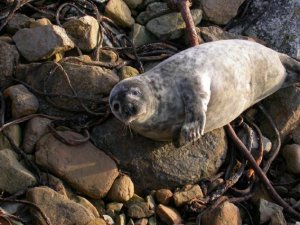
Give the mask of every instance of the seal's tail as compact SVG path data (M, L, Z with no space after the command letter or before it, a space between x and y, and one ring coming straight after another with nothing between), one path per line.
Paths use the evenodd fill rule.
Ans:
M280 53L279 56L280 59L284 67L286 68L287 72L287 77L284 86L288 86L298 83L296 84L300 84L300 61L298 61L295 59L285 54Z

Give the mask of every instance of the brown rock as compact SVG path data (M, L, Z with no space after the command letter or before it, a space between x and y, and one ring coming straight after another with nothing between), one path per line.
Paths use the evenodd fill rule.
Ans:
M106 221L104 219L100 218L97 218L91 221L87 224L85 225L107 225Z
M173 194L171 190L167 189L160 189L156 191L155 195L158 202L164 205L169 205L169 204L173 199Z
M165 206L161 204L159 204L157 209L156 212L161 220L169 225L177 224L181 224L182 223L182 219L179 213L174 209L170 207Z
M70 38L67 35L64 29L58 26L54 25L50 25L46 26L41 26L33 28L27 28L19 30L13 37L14 42L15 42L18 49L24 58L29 61L36 61L49 58L57 53L67 51L74 48L74 44Z
M227 201L218 206L219 207L214 210L203 215L201 219L202 223L206 225L222 225L226 224L235 225L242 225L242 218L241 220L239 209L233 204Z
M119 25L123 27L129 27L133 25L134 24L134 20L131 16L131 11L123 0L109 0L109 1L106 6L105 11L105 12L109 18L110 18L114 21Z
M75 195L77 196L72 196L71 200L72 200L77 203L81 205L91 212L96 218L100 216L97 210L93 204L85 198L81 196Z
M52 223L56 225L85 225L95 219L92 213L79 204L67 199L67 197L60 194L47 187L34 187L36 188L29 189L27 193L27 200L32 202L37 205L38 205L41 210L46 213ZM41 218L40 214L34 210L31 212L35 214L36 224L45 225L45 221Z
M17 65L19 60L19 54L16 47L14 45L10 45L10 44L2 40L1 42L0 40L0 53L1 51L0 58L0 72L1 70L0 77L0 86L4 87L5 85L10 83L11 81L7 80L13 75L15 65Z
M149 209L149 207L147 203L145 202L134 202L130 204L129 204L127 213L129 217L134 218L141 219L139 218L149 217L154 214L154 211Z
M66 145L59 141L51 134L47 134L41 138L37 144L36 159L37 164L39 164L63 179L70 184L70 186L83 193L93 198L102 198L107 194L118 174L118 170L115 162L104 153L89 142L87 142L81 145L73 146ZM58 132L67 139L83 139L82 135L69 131Z
M126 175L120 175L114 182L108 194L108 198L109 198L114 201L121 202L125 202L129 200L133 196L134 192L134 185L130 177Z
M126 215L124 214L120 214L122 215L118 215L116 218L116 225L125 225L126 223Z
M23 143L23 148L26 153L32 153L34 149L36 142L45 134L49 132L48 124L49 126L51 122L51 120L50 119L41 117L36 117L30 120L29 120L26 126Z
M20 146L21 141L22 137L21 129L19 125L17 123L16 125L12 125L6 128L5 131L12 139L17 146ZM1 131L0 136L0 150L5 149L12 149L12 145L11 147L10 143L3 133Z
M238 10L241 5L245 0L200 0L200 3L204 13L205 17L204 16L205 19L215 23L218 24L222 25L226 24L237 14Z
M283 157L285 158L287 169L290 173L292 173L300 175L300 145L296 144L290 144L292 145L287 145L283 148L282 153Z
M199 185L187 185L181 189L177 189L174 193L174 196L173 196L176 207L179 207L183 205L193 199L198 198L203 198L204 196L201 189Z
M30 93L26 87L21 84L17 85L11 86L4 91L4 95L5 97L10 99L11 103L11 107L12 113L13 118L18 118L32 114L33 114L37 111L39 107L39 103L37 98L31 93Z
M120 212L123 207L123 203L113 202L109 203L106 206L106 213L112 217L113 218L115 218Z
M42 179L46 181L47 181L47 186L49 187L60 194L65 196L68 197L68 192L66 187L62 180L48 173L42 173L41 176Z
M113 51L112 50L100 49L99 54L99 61L105 62L114 63L118 61L118 55Z
M120 80L121 80L135 76L139 74L139 71L137 69L130 66L123 66L119 71L118 73L120 78Z
M41 26L45 26L50 25L52 24L50 20L46 18L42 18L40 19L39 19L35 21L31 22L29 27L32 28L33 28Z

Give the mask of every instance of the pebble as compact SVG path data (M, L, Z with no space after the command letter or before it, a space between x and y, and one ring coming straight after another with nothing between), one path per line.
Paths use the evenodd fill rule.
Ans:
M118 55L113 51L112 50L100 49L99 54L99 61L103 62L112 63L116 63L118 60Z
M115 220L116 220L116 225L125 225L126 223L126 215L125 214L121 214L117 216Z
M149 210L149 205L145 202L134 202L128 206L128 210L127 213L129 217L139 219L146 217L149 217L153 215L154 213L154 211L150 209Z
M29 171L18 161L17 154L11 150L9 149L4 149L0 150L0 169L1 173L0 180L0 190L13 194L17 192L26 190L28 188L37 184L37 181L33 174Z
M113 218L115 218L121 211L123 207L123 203L113 202L109 203L106 206L106 213L112 217Z
M153 210L154 209L156 208L156 204L154 199L152 195L148 195L147 197L146 195L146 201L149 207L149 209Z
M89 142L79 145L73 146L67 145L58 140L50 133L42 137L37 144L35 158L36 156L36 163L52 172L66 181L70 186L92 198L99 199L105 197L119 173L115 162L103 152ZM69 131L59 132L64 138L71 140L80 140L84 138L83 136L77 133Z
M170 207L165 206L161 204L159 204L157 209L156 212L159 217L161 220L169 225L177 224L181 224L182 223L182 219L179 213L174 209Z
M260 224L266 223L267 222L271 220L271 218L275 216L278 212L282 212L283 208L280 206L274 203L268 201L264 199L260 199L259 209L260 215Z
M129 66L123 66L118 72L118 74L120 78L120 80L122 80L128 78L133 77L139 74L139 72L136 68Z
M17 146L20 146L21 141L22 137L22 134L20 126L17 124L13 125L12 125L6 128L5 131L14 142ZM0 136L0 150L8 148L8 149L12 149L12 146L11 146L9 141L8 140L3 134L1 131Z
M30 23L34 21L35 20L25 15L20 13L16 13L8 22L6 26L6 31L10 33L10 34L14 34L15 33L19 30L23 29L24 28L28 28L30 24Z
M133 41L133 45L134 43L135 47L137 47L150 43L155 42L156 39L155 36L148 31L145 26L141 25L137 23L135 23L132 28L131 36Z
M147 225L148 223L148 219L147 218L143 218L138 220L135 222L135 225Z
M20 84L12 86L8 87L10 88L5 89L4 94L5 97L10 99L11 103L11 106L12 116L14 119L36 113L39 108L39 102L37 98L30 92L28 90L24 85Z
M300 145L296 144L292 144L290 145L286 145L282 150L282 154L285 159L288 172L295 174L300 174Z
M124 0L124 1L130 9L134 9L143 3L143 0Z
M167 189L160 189L156 191L155 196L158 202L164 205L169 205L170 203L173 199L173 194L171 190Z
M210 212L204 214L201 219L201 222L206 225L221 225L225 224L236 225L242 225L242 220L241 218L239 209L233 204L226 201L217 207L217 208Z
M169 7L168 7L166 2L154 2L152 3L151 3L147 6L146 11L141 12L137 17L136 19L139 24L144 25L150 20L152 19L172 12Z
M27 200L39 206L42 211L46 213L53 225L58 225L62 224L65 225L85 225L94 220L95 216L91 212L81 205L70 200L65 196L62 195L47 187L34 187L36 188L29 189L26 196ZM40 214L36 213L35 216L36 224L45 224L43 219L41 218Z
M29 27L32 28L33 28L41 26L45 26L50 25L52 24L50 20L46 18L40 18L42 19L38 19L32 22L31 22Z
M134 20L131 15L131 11L123 0L109 0L109 1L106 6L105 11L106 15L110 18L116 23L122 27L130 27L134 24Z
M92 51L97 45L101 37L101 35L99 32L99 26L98 22L94 17L90 16L84 16L79 18L73 19L68 21L63 24L63 27L66 31L68 35L79 48L84 51Z
M177 189L174 193L174 196L173 196L176 207L179 207L183 205L193 199L197 199L205 197L204 196L201 189L199 185L187 185L181 189Z
M23 144L23 148L26 153L31 153L33 152L37 141L45 134L49 132L48 124L49 125L50 125L51 121L50 119L41 117L35 117L33 118L27 122L25 130Z
M49 58L57 53L64 52L74 48L74 44L72 40L68 36L64 29L58 26L54 25L50 25L46 26L41 26L33 28L27 28L19 30L13 37L14 42L15 42L18 49L23 57L29 62L36 61Z
M104 220L105 220L107 225L114 225L115 223L112 217L108 215L103 215Z
M114 182L108 194L108 198L114 201L121 202L125 202L132 198L134 193L134 185L130 177L126 175L120 175Z

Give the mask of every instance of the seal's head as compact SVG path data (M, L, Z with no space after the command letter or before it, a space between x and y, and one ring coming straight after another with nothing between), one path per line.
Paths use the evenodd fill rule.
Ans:
M110 107L112 112L116 117L127 125L131 124L129 123L145 120L149 113L149 108L151 105L151 92L146 84L144 84L141 80L134 78L128 78L118 83L112 90L110 94L109 101Z

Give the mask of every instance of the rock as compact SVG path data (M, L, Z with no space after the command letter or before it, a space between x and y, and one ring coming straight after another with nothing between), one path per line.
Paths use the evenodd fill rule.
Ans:
M103 217L107 225L114 225L115 223L113 219L108 215L103 215Z
M47 181L47 186L49 187L60 194L65 196L68 197L68 188L65 187L65 185L62 180L48 173L41 173L41 179Z
M282 211L278 211L271 217L271 221L269 225L287 225L287 223L285 219L284 215Z
M300 87L293 86L291 87L284 88L278 91L274 94L263 100L263 104L267 111L270 115L274 121L280 133L282 139L285 140L286 137L292 133L292 131L298 127L300 123ZM262 131L267 137L271 137L274 133L267 120L263 119L261 123L261 127ZM266 117L261 117L264 118Z
M118 60L118 55L113 51L112 50L100 49L99 54L99 61L111 63L116 63Z
M181 206L193 199L203 198L204 196L201 189L199 185L187 185L181 189L177 189L174 193L174 196L173 196L176 207L180 207Z
M17 32L18 30L29 27L30 23L34 21L35 20L23 14L17 13L16 13L8 22L6 26L6 30L11 34L13 34Z
M70 20L64 23L63 26L69 36L73 41L81 50L86 51L90 51L94 49L99 41L101 37L100 38L101 33L99 33L99 26L98 22L94 17L90 16L84 16L82 17Z
M161 204L159 204L157 209L156 212L159 217L161 220L169 225L177 224L181 224L182 223L182 219L179 213L174 209L170 207L165 206Z
M151 225L157 225L156 217L154 216L150 217L148 220L148 224Z
M55 174L70 184L70 186L92 198L96 198L97 199L105 197L112 185L115 179L118 175L118 170L115 162L104 153L89 142L87 142L81 145L73 146L66 145L56 139L53 135L49 133L42 137L37 144L36 149L36 161L38 165L42 166ZM58 133L67 139L83 139L82 135L70 131L67 131Z
M125 202L129 200L133 196L134 192L134 185L130 178L126 175L122 175L115 179L115 180L108 194L108 198L114 201L121 202Z
M143 26L137 23L136 22L133 26L131 34L132 39L135 46L136 47L138 47L142 45L154 42L157 39L147 30L146 30L145 26Z
M300 126L299 126L293 131L292 135L292 138L295 143L300 145Z
M5 89L4 94L5 97L10 99L11 103L11 105L12 117L16 119L25 116L36 113L39 108L39 102L37 98L31 93L28 90L24 85L20 84L12 86L8 87L10 88Z
M120 212L123 207L123 203L113 202L109 203L108 203L106 207L106 213L109 215L113 218L115 218Z
M95 108L95 102L86 100L84 99L90 99L99 100L104 96L108 96L112 88L119 80L118 76L110 70L96 66L81 65L67 62L62 64L63 68L69 76L70 81L78 96L82 98L86 106L90 108ZM47 79L47 93L52 93L64 95L74 95L69 86L66 80L66 77L61 69L56 69L52 76L48 77L49 72L53 70L57 66L52 62L48 62L44 63L35 63L19 65L17 69L16 76L18 79L22 80L37 89L43 92L44 80ZM59 107L75 110L82 110L81 104L75 98L53 97L50 99ZM66 116L66 111L60 111L56 109L40 97L41 106L39 111L52 115L59 115Z
M81 205L91 212L96 218L100 216L97 210L93 204L85 198L77 195L76 196L72 196L71 200L72 200L77 203Z
M116 225L126 225L126 215L124 214L120 214L122 215L118 215L116 218Z
M123 66L119 71L118 73L120 78L120 80L121 80L135 76L139 74L139 71L137 69L130 66Z
M32 153L34 150L35 145L38 140L45 134L49 132L48 124L49 126L51 122L51 120L50 119L41 117L36 117L30 120L29 120L26 126L23 142L23 148L26 153Z
M52 224L59 225L85 225L95 219L92 213L90 212L81 205L70 200L67 197L60 194L47 187L34 187L36 188L29 189L26 196L27 200L39 206L39 207L49 218ZM40 214L34 210L31 212L35 214L36 224L45 224L44 220L41 218Z
M17 156L12 150L6 149L4 149L0 151L0 169L1 173L0 180L0 190L3 191L13 194L17 192L25 190L29 187L36 185L37 183L36 179L33 174L29 171L21 164L19 162L17 158Z
M54 25L50 25L46 26L42 26L33 28L27 28L19 30L13 37L14 42L15 42L18 49L24 58L29 61L36 61L49 58L57 53L67 51L74 48L74 44L72 40L68 37L64 29L58 26Z
M123 0L109 0L109 1L106 6L105 11L105 12L109 18L110 18L119 25L123 27L129 27L133 25L134 24L134 20L131 16L131 14L130 10L126 4Z
M145 202L134 202L128 206L128 209L127 213L129 217L138 219L146 217L149 217L153 215L154 213L154 211L149 209L149 207L147 203Z
M134 221L130 218L127 224L128 225L135 225Z
M138 220L135 222L135 225L147 225L148 223L148 219L147 218L143 218Z
M10 36L3 34L5 35L1 35L0 38L0 42L2 42L2 41L7 43L11 45L15 44L14 43L13 40Z
M157 17L161 16L165 14L171 13L172 11L167 5L167 3L163 2L153 2L147 6L146 11L141 12L137 17L136 19L138 23L144 25L150 20Z
M146 195L146 201L149 207L149 209L153 210L154 209L156 208L156 204L154 199L152 195L148 195L147 197Z
M173 199L173 194L171 190L167 189L160 189L156 191L155 195L158 202L164 205L169 205L169 204Z
M17 146L20 146L22 135L20 126L16 124L17 125L12 125L6 128L5 131L12 139ZM1 131L0 136L0 152L3 149L11 149L12 147L7 139L3 134Z
M98 212L101 217L106 214L105 204L103 200L99 199L89 199L92 204L94 205Z
M254 0L251 5L247 12L247 16L243 17L240 25L232 29L240 32L243 31L246 35L251 36L256 36L263 40L267 42L269 46L276 50L287 54L300 60L300 47L299 43L300 29L300 25L299 21L300 17L299 13L300 7L300 2L297 0L292 1L282 0L274 0L268 1ZM255 22L250 22L257 18ZM257 15L262 15L258 18Z
M163 188L173 188L184 185L188 183L197 183L201 178L210 177L217 173L226 156L227 148L226 136L223 129L218 129L210 133L205 134L201 139L193 144L187 145L177 149L170 143L166 142L156 142L141 136L135 133L130 136L130 132L124 133L124 125L115 118L106 121L100 126L95 127L91 134L92 139L96 146L109 152L115 156L119 160L121 170L127 171L135 184L139 184L135 188L136 193L141 193L147 190L155 190ZM147 174L147 176L142 176L139 174Z
M179 13L173 12L175 13L170 13L150 20L146 25L146 28L151 32L158 38L161 40L171 40L179 38L183 33L184 27L185 29L185 24L180 13L178 12ZM199 24L202 18L202 11L199 9L192 9L191 12L195 25Z
M263 136L263 140L262 138L264 150L265 153L269 153L271 151L272 147L272 142L270 141L271 140Z
M0 85L1 87L5 87L6 85L11 83L10 79L9 81L8 79L12 77L14 71L15 65L17 65L19 61L19 54L16 47L14 45L10 45L10 44L2 40L1 42L0 40L0 53L1 51L0 58L0 72L1 70L0 77Z
M31 28L40 27L38 26L43 26L52 25L51 21L49 19L45 18L41 18L41 19L36 20L32 22L31 22L29 27Z
M263 199L260 199L259 211L260 213L260 224L266 223L266 222L270 221L273 216L279 212L282 212L283 208L280 206L274 203L267 201Z
M97 218L91 221L87 224L85 225L107 225L105 220L101 218Z
M124 1L127 5L129 8L134 9L143 3L143 0L124 0Z
M296 144L292 144L290 145L286 145L282 150L282 154L285 159L286 163L287 170L291 173L300 175L300 145Z
M242 225L242 221L239 210L235 205L227 201L221 204L215 209L214 210L204 214L201 219L202 223L206 225L221 225L225 224L236 225Z
M245 0L199 0L200 2L201 8L203 9L204 19L212 22L217 24L224 25L228 23L232 18L236 16L238 10L241 5Z

